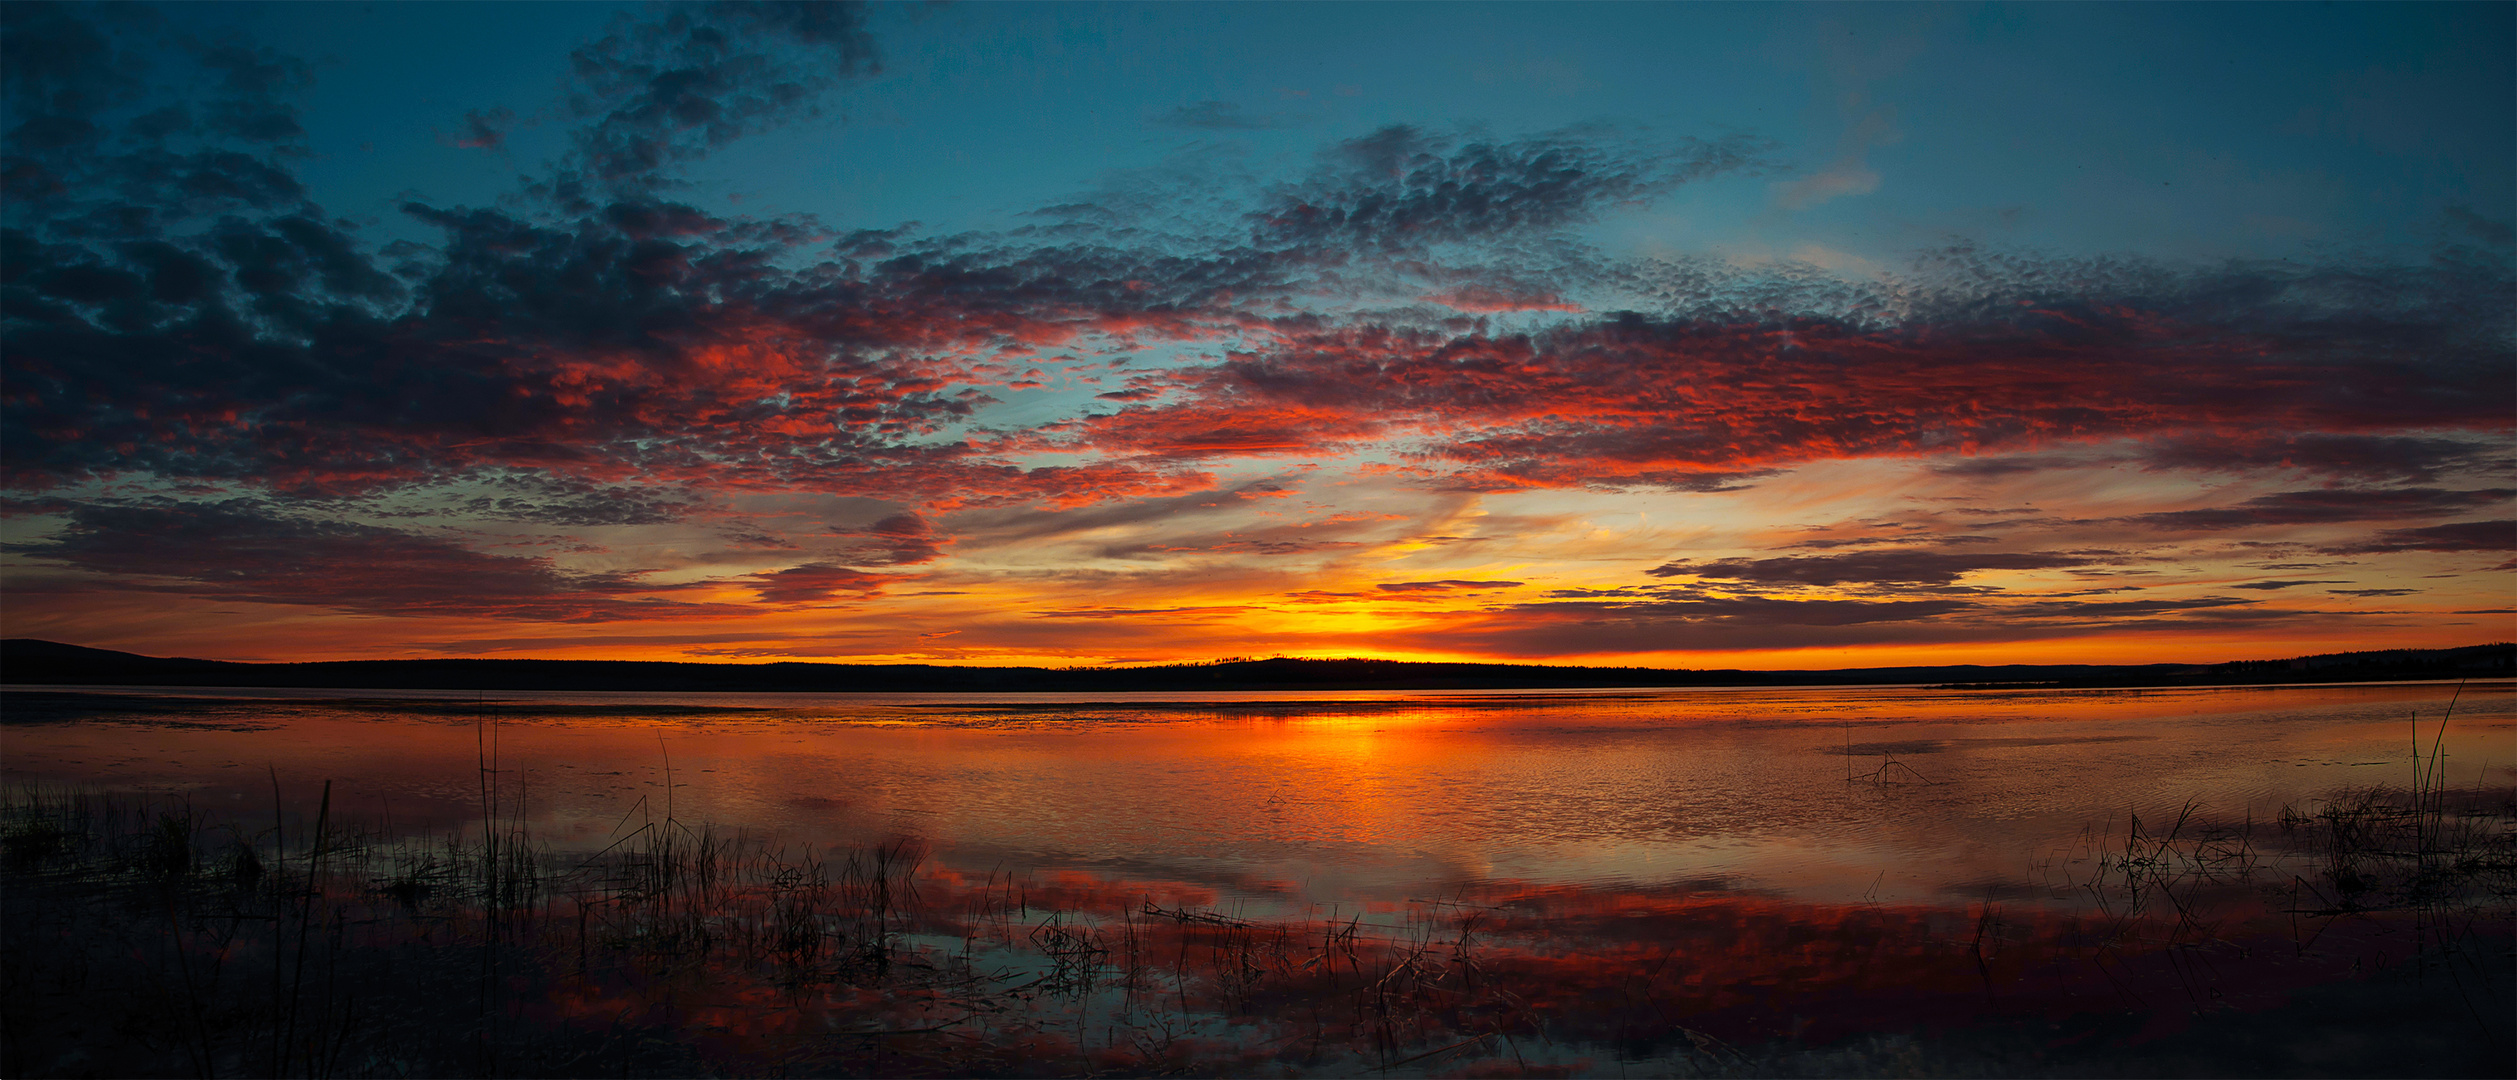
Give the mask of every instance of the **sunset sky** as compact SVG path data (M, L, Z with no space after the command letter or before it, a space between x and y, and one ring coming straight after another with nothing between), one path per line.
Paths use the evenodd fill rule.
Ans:
M1284 654L1769 668L1931 663L2211 661L2511 639L2517 619L2517 6L2470 5L1060 5L7 5L1 8L0 632L100 647L238 661L461 656L1081 664Z

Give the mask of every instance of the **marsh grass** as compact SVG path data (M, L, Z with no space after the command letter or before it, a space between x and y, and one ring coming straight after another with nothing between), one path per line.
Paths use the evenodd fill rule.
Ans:
M291 800L276 778L268 824L209 819L181 799L23 790L0 801L8 928L0 943L0 1070L9 1075L395 1076L662 1075L1855 1075L2230 1071L2206 1044L2161 1057L2156 1033L2105 1026L2127 1009L2225 1024L2290 990L2243 1002L2250 980L2295 989L2386 958L2401 927L2450 985L2393 992L2427 1021L2446 1002L2474 1015L2465 1028L2401 1036L2420 1045L2500 1032L2511 900L2509 808L2429 778L2410 790L2354 789L2267 828L2210 820L2201 808L2091 831L2076 882L2094 916L1985 902L1971 910L1803 908L1749 897L1602 894L1542 889L1456 895L1391 909L1249 916L1192 896L994 873L977 882L933 869L913 837L818 849L680 820L670 799L633 806L600 849L563 853L531 834L526 777L500 772L485 740L479 823L456 834L416 838L341 815L328 785ZM2278 909L2294 929L2285 948L2231 897L2280 895L2289 881L2310 887Z
M639 823L609 847L587 856L561 856L529 836L519 803L485 799L492 815L478 832L428 839L397 837L335 820L327 785L308 827L281 817L269 826L207 825L182 799L20 791L0 804L0 858L8 870L4 1068L8 1074L425 1075L683 1071L693 1060L675 1036L689 997L731 984L791 989L877 982L900 955L923 852L913 840L889 840L835 853L777 847L664 816Z
M2382 971L2413 988L2393 991L2465 1019L2474 1046L2491 1048L2489 1074L2510 1072L2517 982L2517 791L2451 784L2444 747L2453 705L2426 734L2415 719L2405 786L2377 784L2340 788L2305 809L2285 804L2269 821L2217 819L2189 800L2170 815L2147 820L2138 815L2085 830L2070 885L2097 915L2085 933L2088 959L2113 979L2145 956L2166 961L2177 985L2198 1010L2216 1007L2230 972L2237 969L2342 967L2353 981ZM2286 922L2286 962L2268 965L2258 953L2271 945L2255 912L2269 911Z
M2452 701L2424 748L2420 721L2413 717L2408 786L2373 785L2343 788L2306 811L2284 805L2274 821L2304 864L2287 882L2296 945L2303 953L2334 928L2390 918L2412 941L2411 967L2420 977L2443 979L2455 989L2455 1004L2504 1047L2511 1041L2504 1031L2517 1003L2506 976L2517 964L2510 942L2517 933L2517 791L2451 784L2444 738L2454 710Z
M2425 745L2417 713L2411 719L2409 786L2377 785L2342 788L2306 812L2284 805L2274 820L2282 832L2307 858L2309 869L2292 877L2293 909L2306 916L2333 917L2384 911L2409 912L2425 920L2428 929L2452 944L2458 927L2503 915L2517 904L2517 791L2485 789L2478 774L2472 787L2451 784L2444 739L2455 708L2452 700Z

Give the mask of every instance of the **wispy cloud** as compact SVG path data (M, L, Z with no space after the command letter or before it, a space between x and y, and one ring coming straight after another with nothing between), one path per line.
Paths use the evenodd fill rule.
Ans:
M2407 597L2409 570L2513 551L2517 310L2503 222L2465 211L2437 253L2193 265L1944 244L1851 277L1812 264L1604 251L1585 229L1702 186L1781 176L1776 201L1801 207L1869 188L1896 117L1867 91L1896 58L1845 59L1839 152L1798 164L1753 134L1693 138L1607 124L1516 133L1429 124L1356 128L1230 185L1153 169L990 233L737 213L685 180L735 141L828 113L882 70L872 11L848 4L720 4L643 8L569 53L565 98L528 122L564 125L556 151L505 197L473 205L409 196L382 225L317 202L303 105L321 69L251 43L181 40L134 8L7 7L7 170L0 177L0 475L27 527L11 558L100 588L390 616L567 623L749 619L791 608L930 603L969 622L945 649L1068 648L1076 624L1134 651L1188 647L1127 623L1250 628L1336 603L1399 622L1357 642L1506 655L1849 646L2344 621L2373 613L2311 611L2305 596ZM1205 99L1153 114L1156 125L1211 132L1288 127L1290 116ZM512 108L465 111L449 142L511 155ZM1995 587L2044 575L2142 591L2104 598ZM2361 556L2347 571L2271 562ZM2280 568L2354 578L2244 580Z
M2502 505L2517 497L2517 489L2483 489L2455 490L2422 487L2385 489L2327 489L2292 491L2259 496L2229 507L2161 512L2136 516L2132 522L2165 529L2214 531L2264 525L2312 524L2454 515Z
M2095 561L2084 556L2036 553L1980 553L1958 554L1910 550L1860 552L1841 555L1722 560L1702 562L1672 561L1645 571L1655 577L1689 576L1777 584L1837 585L1846 583L1948 585L1967 574L1989 570L2035 570L2082 566Z
M1255 112L1239 104L1210 99L1179 106L1154 116L1150 122L1158 126L1205 130L1264 130L1290 126L1290 119L1281 114Z
M212 503L79 506L71 511L68 527L50 539L9 545L9 552L98 574L130 587L239 601L323 607L358 613L400 616L454 616L565 623L689 620L742 614L740 607L671 598L674 588L644 581L638 572L585 573L562 570L548 559L483 553L443 538L394 529L291 515L257 500L235 499Z

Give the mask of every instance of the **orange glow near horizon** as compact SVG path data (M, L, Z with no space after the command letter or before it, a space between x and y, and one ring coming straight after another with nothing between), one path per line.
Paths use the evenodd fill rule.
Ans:
M1351 612L1215 605L1205 612L1111 613L1056 643L989 643L954 623L991 618L998 610L926 610L883 626L898 627L907 649L868 640L864 622L840 616L852 629L849 638L816 642L810 618L593 628L548 627L525 635L517 628L465 621L397 622L389 630L372 620L319 615L282 607L196 604L154 602L126 608L90 604L56 617L43 614L39 597L13 611L8 634L150 655L247 662L298 662L455 656L751 664L810 662L958 666L1138 666L1273 657L1690 669L1791 670L1943 665L2212 663L2394 648L2449 648L2510 640L2517 631L2504 615L2449 616L2418 630L2396 629L2376 638L2350 627L2305 627L2275 635L2237 636L2197 629L2148 627L2047 638L1882 642L1790 648L1608 650L1547 655L1378 644L1384 635L1414 636L1424 628L1481 616L1477 609L1368 609ZM1143 620L1149 629L1118 644L1096 646L1090 626L1127 619ZM426 641L468 639L477 642L456 650L429 647Z
M2511 908L2517 763L2517 4L1949 4L347 3L0 3L0 807L9 885L59 901L0 966L99 973L37 1004L30 1074L250 1071L255 1044L284 1072L373 1034L406 1074L548 1068L601 1074L1430 1076L2384 1073L2419 1058L2506 1076L2508 1038L2477 1068L2428 1051L2472 1040L2438 959L2476 959L2504 1006L2510 924L2447 941ZM194 1039L161 1037L175 982L196 994ZM381 1007L336 1008L342 987L418 978Z

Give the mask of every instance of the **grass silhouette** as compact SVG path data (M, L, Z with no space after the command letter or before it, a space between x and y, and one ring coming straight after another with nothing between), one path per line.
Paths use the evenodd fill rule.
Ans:
M209 818L180 798L24 789L0 800L0 1071L12 1076L1225 1075L1807 1075L2179 1073L2508 1074L2517 932L2517 809L2508 791L2450 787L2434 734L2405 787L2353 787L2263 824L2214 820L2194 803L2167 819L2090 827L2081 848L2046 863L2050 894L1943 907L1805 904L1748 894L1488 883L1384 909L1248 916L1189 886L1081 875L966 875L934 864L918 838L894 835L820 849L679 819L671 800L638 803L596 850L559 851L531 834L525 778L500 771L493 727L482 730L478 822L450 835L414 836L337 814L331 784L292 801L275 774L267 822Z

